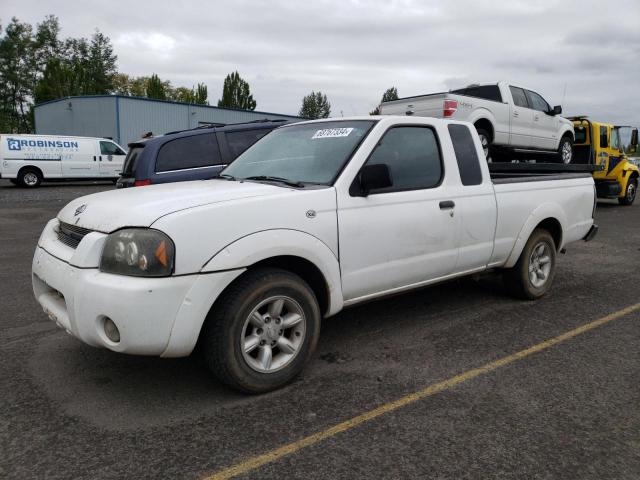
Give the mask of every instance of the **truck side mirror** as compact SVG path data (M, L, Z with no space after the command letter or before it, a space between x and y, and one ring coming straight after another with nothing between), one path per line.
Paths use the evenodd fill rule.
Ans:
M393 184L388 166L385 164L370 164L363 167L353 184L350 192L352 196L368 196L371 190L386 188L392 186Z
M562 107L559 105L557 105L553 107L552 112L553 115L558 115L562 114Z
M638 145L638 129L636 128L632 130L631 135L630 146L637 147Z

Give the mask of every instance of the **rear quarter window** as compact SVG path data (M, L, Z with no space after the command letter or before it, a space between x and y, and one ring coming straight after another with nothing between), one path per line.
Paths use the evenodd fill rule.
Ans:
M476 149L471 132L467 126L456 124L449 124L448 128L451 138L459 170L461 180L463 185L468 186L478 185L482 183L482 173Z
M255 129L253 130L246 130L229 132L225 132L226 139L233 159L237 158L241 154L256 142L270 132L272 129Z
M156 172L163 172L219 165L221 161L220 153L217 141L214 133L208 133L179 138L169 141L160 148L156 162Z
M124 162L122 173L123 176L130 175L135 172L139 156L140 156L145 146L132 146L129 150Z
M485 85L483 86L471 87L467 87L462 89L454 90L450 93L455 93L468 96L480 98L493 101L502 102L502 97L498 85Z

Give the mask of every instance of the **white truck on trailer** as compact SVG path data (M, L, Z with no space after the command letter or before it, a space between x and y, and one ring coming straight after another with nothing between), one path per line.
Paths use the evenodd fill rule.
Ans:
M56 180L117 179L121 172L126 153L122 147L110 139L72 136L22 135L2 134L0 138L0 178L9 179L12 183L29 188L38 187L43 180Z
M567 164L572 161L572 147L575 136L572 122L560 116L562 109L559 105L552 108L542 96L534 91L504 82L490 84L474 85L444 93L438 93L409 97L383 103L379 106L382 115L427 116L437 118L446 118L470 122L476 127L487 159L497 161L538 158L549 159Z
M274 130L238 157L217 179L108 191L75 199L46 225L36 248L32 266L34 295L52 320L85 343L123 353L176 357L189 355L199 341L209 366L220 380L244 392L264 392L291 382L312 353L319 337L321 319L363 301L494 268L503 270L508 290L524 299L537 299L549 291L556 271L556 254L573 241L590 239L597 230L592 219L596 201L593 178L588 174L538 175L491 178L479 139L471 123L428 118L376 116L294 123Z

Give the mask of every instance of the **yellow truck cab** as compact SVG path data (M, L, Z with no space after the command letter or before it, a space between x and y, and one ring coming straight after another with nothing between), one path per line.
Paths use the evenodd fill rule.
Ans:
M598 198L617 198L620 205L630 205L634 202L638 187L639 167L629 159L626 152L636 151L638 143L638 132L637 128L617 126L606 123L592 121L585 117L571 117L575 128L574 155L573 163L597 164L602 168L593 173ZM627 145L623 145L621 134L622 129L630 130Z

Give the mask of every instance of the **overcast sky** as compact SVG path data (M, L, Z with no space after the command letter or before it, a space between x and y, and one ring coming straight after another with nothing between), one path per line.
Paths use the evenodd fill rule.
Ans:
M396 86L401 97L436 92L475 83L507 80L540 92L552 105L563 103L565 114L588 114L599 119L640 125L640 0L574 1L567 0L453 1L348 1L185 1L110 1L2 0L0 19L4 26L12 15L35 25L48 13L59 16L63 36L90 36L96 27L112 39L121 71L135 76L156 73L180 87L203 82L208 86L210 103L215 105L220 95L225 74L237 69L250 84L258 110L297 115L302 97L314 89L327 94L332 106L332 116L366 114L375 107L386 87Z

